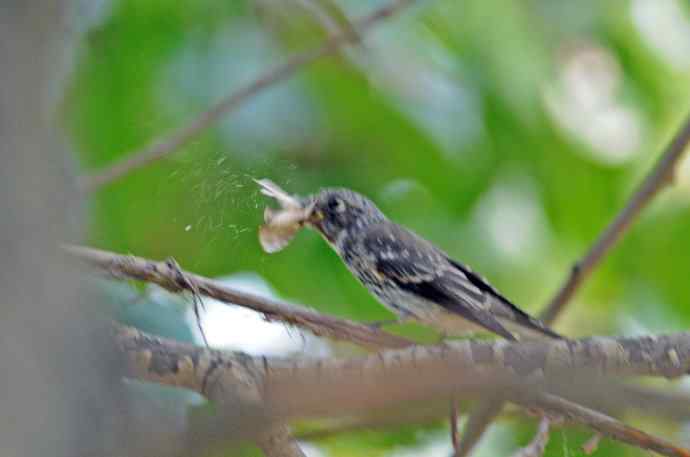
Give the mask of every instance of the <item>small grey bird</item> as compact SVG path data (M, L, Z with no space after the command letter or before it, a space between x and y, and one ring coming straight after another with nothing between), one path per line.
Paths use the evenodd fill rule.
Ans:
M264 188L264 193L279 199L284 207L293 208L288 213L293 215L289 238L303 225L317 230L340 256L348 268L379 301L403 320L414 320L431 326L447 335L457 335L480 330L487 330L510 340L525 338L563 338L517 307L502 295L483 278L463 264L452 259L440 249L414 233L389 220L372 201L357 193L347 189L325 189L314 195L303 199L290 197L268 181L258 181ZM277 213L267 209L266 221L269 226ZM275 251L287 245L288 239L282 241Z

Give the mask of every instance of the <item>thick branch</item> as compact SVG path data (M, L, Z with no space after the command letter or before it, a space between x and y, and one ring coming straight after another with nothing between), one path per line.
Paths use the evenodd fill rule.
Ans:
M423 401L453 395L459 398L471 398L499 391L507 394L512 401L528 406L537 406L588 426L608 436L667 455L688 456L687 452L664 441L622 424L616 420L543 391L552 377L574 379L585 388L588 379L605 375L631 375L678 376L687 372L690 366L690 333L684 333L666 336L631 339L600 338L569 342L512 343L506 342L453 342L434 347L413 347L401 350L390 350L366 357L346 359L286 360L247 356L243 354L208 350L145 335L136 330L121 328L115 333L118 344L123 350L130 374L141 379L172 385L189 387L213 399L243 418L270 417L279 421L295 417L341 416L393 406L405 402Z
M227 287L213 280L190 273L182 271L172 262L158 262L133 256L126 256L84 247L68 246L66 251L117 278L135 279L154 283L172 292L195 289L198 293L218 300L222 302L246 307L262 313L270 320L283 322L301 327L317 335L350 342L372 348L401 348L414 344L406 339L369 326L319 313L313 310L277 300L268 299Z
M94 190L118 179L135 169L141 168L170 154L195 138L225 115L234 110L267 88L292 76L302 68L350 43L356 43L358 37L345 29L328 37L320 47L294 56L282 64L267 71L249 84L228 95L207 111L200 114L189 123L179 128L168 135L139 150L133 151L122 160L101 171L81 178L80 185L85 190ZM379 22L393 15L414 1L412 0L394 0L353 23L358 33L363 33Z
M131 327L115 325L115 339L125 358L125 364L128 375L135 378L166 385L186 388L202 394L219 405L225 406L222 416L236 425L235 431L254 438L267 457L305 457L286 425L267 420L264 410L264 402L261 391L261 379L254 367L257 362L241 353L224 353L152 336ZM222 365L224 385L209 389L209 376ZM241 418L242 424L235 418Z
M235 369L263 378L263 389L268 389L273 397L286 397L276 408L281 411L327 413L331 408L351 410L368 409L381 402L381 406L399 400L421 399L455 391L459 398L470 398L478 393L519 386L526 380L537 390L545 387L556 388L552 380L572 379L584 385L607 376L652 376L672 378L687 374L690 370L690 333L632 338L593 338L574 341L515 342L497 341L451 341L438 346L416 346L399 350L387 350L370 356L341 359L303 359L291 360L248 356L243 353L213 350L151 336L129 327L117 326L116 339L126 358L130 375L153 382L188 388L209 397L211 384L221 377L223 382L237 382L238 376ZM386 391L381 397L367 400L360 398L349 404L330 403L326 398L338 396L338 392L369 389ZM295 394L300 390L309 394L307 399Z
M386 347L399 348L409 346L411 342L366 326L324 315L289 304L261 298L229 289L208 279L180 271L176 264L169 262L155 262L130 256L121 256L87 248L69 247L69 252L115 276L151 281L173 291L179 291L193 284L199 292L220 300L246 306L266 314L269 318L299 325L316 333L374 347ZM225 360L202 357L207 352L181 345L178 354L186 354L184 361L165 356L152 357L160 340L140 334L138 344L150 345L143 358L140 353L136 359L137 364L143 363L156 369L147 368L145 372L133 372L140 378L162 383L186 387L206 394L204 385L208 380L209 367L225 366ZM681 359L673 347L669 347L666 354L673 368L680 369ZM628 356L641 360L649 355L642 350ZM615 353L618 349L617 345L596 345L602 350L607 347ZM487 375L486 386L496 385L490 381L501 374ZM496 356L500 354L488 346L485 351ZM518 352L510 352L518 359L523 356ZM434 373L435 368L431 368L423 372ZM575 360L571 360L572 366L579 366ZM417 376L411 372L401 376ZM345 383L343 392L349 391ZM238 363L231 363L233 367L238 367ZM240 357L240 361L246 361L245 357ZM427 392L436 392L432 388Z

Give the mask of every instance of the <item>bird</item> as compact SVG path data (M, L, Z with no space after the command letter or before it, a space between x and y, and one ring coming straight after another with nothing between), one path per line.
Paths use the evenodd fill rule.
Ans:
M392 221L368 198L347 188L325 188L312 195L288 202L291 208L300 207L299 211L292 211L294 227L306 227L317 231L339 256L350 271L381 304L397 315L399 321L415 321L434 328L445 336L460 336L481 331L487 331L511 341L526 339L563 338L540 321L519 308L503 295L484 278L462 263L452 258L441 249L412 231ZM265 194L277 196L276 186ZM267 222L274 215L267 210ZM281 196L284 201L289 197Z

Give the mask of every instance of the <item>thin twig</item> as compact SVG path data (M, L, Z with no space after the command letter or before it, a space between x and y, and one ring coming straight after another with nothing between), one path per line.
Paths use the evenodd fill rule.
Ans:
M164 157L191 141L226 114L236 109L248 100L267 88L292 76L302 68L350 43L356 43L358 35L353 35L349 30L343 30L330 36L317 48L293 56L280 65L269 70L247 85L228 95L208 110L201 113L191 121L169 134L140 149L127 154L125 158L111 165L105 169L80 178L79 184L82 189L89 191L97 189L120 178L133 170L143 167ZM393 15L416 0L394 0L358 20L353 22L355 30L361 34L379 22Z
M598 433L596 433L587 441L580 447L586 455L590 455L594 453L598 448L602 435Z
M640 430L626 425L611 417L584 407L559 397L549 394L538 394L531 399L527 405L537 404L547 410L562 415L565 419L584 424L614 439L667 456L682 457L690 457L690 450L679 447L663 439L648 434Z
M548 444L550 433L550 426L551 422L548 416L543 416L539 424L537 432L531 442L526 446L520 449L515 454L514 452L513 457L541 457L544 453L547 444Z
M460 445L456 451L454 457L464 457L468 455L480 440L488 426L503 409L504 403L503 399L491 399L478 402L474 409L470 414L466 422L462 436L460 440Z
M675 168L690 141L690 117L688 117L676 134L655 166L649 173L626 205L602 233L583 258L574 264L568 277L559 290L539 316L548 325L552 325L582 283L621 237L644 208L661 189L672 181ZM479 412L470 414L457 457L467 457L493 420L501 412L502 406L497 400L478 404Z
M450 404L450 427L451 439L452 445L454 450L457 451L459 447L459 439L458 422L459 418L458 411L458 403L454 396L452 396Z
M635 192L627 204L603 232L585 256L572 267L570 274L557 293L540 316L545 323L551 324L560 313L581 284L621 237L641 212L658 192L673 181L676 166L690 142L690 117L688 117L669 145L660 159Z
M371 348L401 348L413 345L412 341L386 332L377 328L319 313L308 308L243 292L223 285L216 281L173 267L166 261L158 262L133 256L120 255L91 248L75 246L66 246L65 250L70 254L97 267L118 279L127 278L152 282L172 292L186 290L213 298L225 303L243 306L264 314L267 319L296 325L317 335L350 342Z

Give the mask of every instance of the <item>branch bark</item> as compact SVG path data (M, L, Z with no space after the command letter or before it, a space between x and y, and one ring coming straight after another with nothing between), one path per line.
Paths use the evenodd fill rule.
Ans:
M626 340L596 339L578 342L560 342L553 348L535 343L512 345L505 342L489 343L467 342L455 351L444 353L458 343L449 343L436 349L411 346L412 342L374 328L300 308L296 305L265 299L230 289L205 278L182 271L174 262L156 262L131 256L122 256L94 249L71 246L66 251L114 276L150 281L172 291L191 290L227 302L246 306L264 313L271 319L298 325L315 333L377 348L407 348L407 356L394 352L380 353L373 358L342 361L295 362L287 365L262 359L260 370L255 360L248 366L248 357L239 354L234 362L218 351L208 352L178 343L161 344L162 340L141 334L126 339L125 352L138 346L148 348L137 352L132 369L137 377L155 382L189 388L214 399L208 391L208 382L226 371L218 368L228 366L240 371L229 377L231 382L254 386L251 402L244 398L238 403L252 405L251 412L267 401L259 393L265 383L274 381L276 372L299 373L308 378L295 381L289 389L278 394L287 384L281 383L271 389L277 401L271 403L271 413L262 417L288 418L297 413L327 415L331 410L355 412L375 407L385 407L411 399L424 400L429 394L450 393L449 388L459 389L466 395L479 395L488 388L512 387L517 373L520 378L528 374L533 388L540 386L558 387L549 382L550 374L559 374L557 379L576 378L586 383L607 374L679 376L687 371L690 364L690 344L677 346L674 341L650 337L645 340ZM578 410L570 413L581 421L591 416L591 426L603 434L622 439L605 425L619 424L618 431L627 429L615 419L578 405ZM358 373L360 381L386 387L385 391L374 395L341 374L345 371ZM412 395L404 390L413 387L394 388L390 380L412 380L430 384ZM459 381L455 375L443 370L446 363L464 372L473 371L473 378ZM392 359L398 368L407 366L407 371L377 379L378 368L385 375ZM246 373L258 370L271 371L271 377L253 378L254 382L246 382ZM222 395L215 400L228 401L228 380L221 384ZM328 392L318 392L319 385L340 386ZM485 370L484 363L496 363L508 371L502 371L497 365ZM171 346L177 354L159 350L164 346ZM460 359L454 362L448 355L460 353ZM307 408L303 403L318 399ZM496 379L509 384L496 385ZM231 395L233 406L239 400ZM345 402L335 392L346 396ZM596 418L608 418L603 423ZM296 400L298 405L287 406Z
M690 333L632 339L599 338L568 342L517 343L461 341L435 346L389 350L366 357L342 359L289 360L247 356L241 353L216 351L153 337L131 328L117 327L115 338L124 355L130 376L159 383L190 388L214 400L244 422L265 423L266 419L284 421L298 417L346 416L358 412L376 410L405 402L424 401L434 398L474 398L499 391L523 406L540 408L563 416L568 420L584 424L605 435L664 455L689 457L690 452L601 414L544 391L557 388L550 383L551 377L575 379L585 387L588 379L606 375L629 376L643 375L671 377L686 374L690 368Z
M526 446L517 451L512 457L539 457L543 456L547 444L548 444L550 432L550 419L546 416L542 418L539 424L538 429L532 441Z
M174 131L167 136L159 139L141 149L129 153L125 158L98 172L80 177L79 186L86 191L93 191L122 177L132 171L148 165L167 156L192 140L227 114L231 112L267 88L294 75L297 71L323 57L328 56L347 44L356 43L359 35L353 34L347 30L343 30L330 36L317 48L293 56L282 64L267 71L252 82L225 97L208 110L200 114L190 122ZM394 15L415 0L394 0L352 23L360 35L383 20Z
M181 270L173 261L155 261L133 256L120 255L100 250L77 246L67 246L63 249L73 256L82 260L116 278L126 278L151 282L173 292L189 291L199 293L225 303L240 305L264 314L268 320L282 322L300 327L316 335L354 343L368 348L402 348L414 344L412 341L360 323L323 314L310 309L285 302L261 297L230 288L210 279Z
M188 291L194 294L203 294L229 304L238 304L263 313L267 319L279 321L300 326L318 335L339 339L374 348L387 347L399 348L409 346L412 342L376 329L347 320L335 318L287 303L263 298L226 287L214 281L181 270L178 264L172 260L157 262L130 256L122 256L84 247L66 246L66 251L118 278L125 277L152 282L172 292ZM299 457L304 455L289 431L286 424L278 424L271 427L269 431L256 437L256 442L268 457ZM188 371L188 376L174 376L174 382L182 382L178 386L201 392L204 386L195 384L200 379ZM195 366L201 370L208 371L210 367L203 364ZM155 382L168 383L162 378Z

